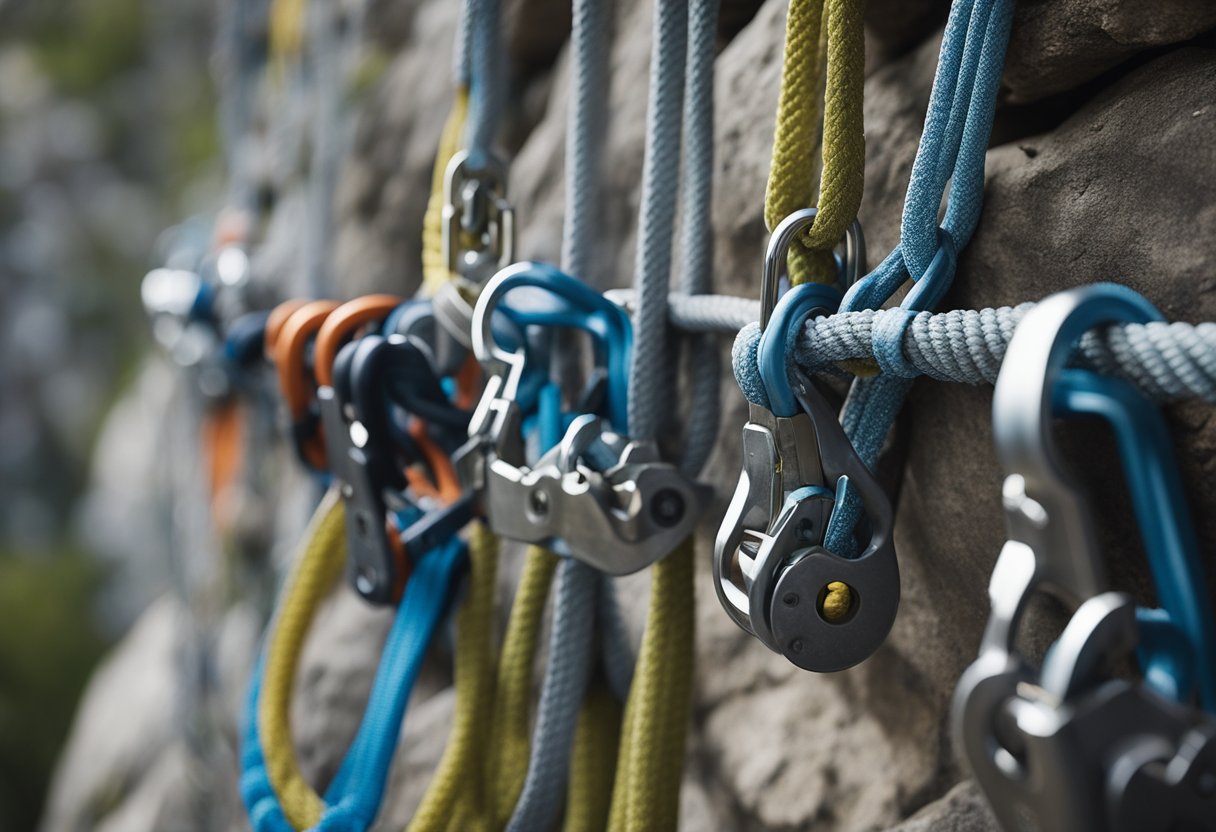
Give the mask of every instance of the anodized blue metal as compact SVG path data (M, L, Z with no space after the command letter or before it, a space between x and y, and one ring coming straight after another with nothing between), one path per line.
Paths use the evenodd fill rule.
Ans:
M534 303L501 303L495 308L523 330L532 327L576 329L589 333L595 342L597 362L605 368L607 380L606 415L613 429L621 433L628 433L628 375L633 339L632 325L627 312L597 291L548 263L529 261L510 267L511 273L498 284L498 293L505 301L507 294L529 288L543 290L529 299Z
M841 300L841 292L835 286L824 284L803 284L791 288L783 294L775 307L767 325L761 333L758 348L758 365L760 376L769 397L769 409L777 417L788 418L798 414L800 406L790 384L787 361L792 352L791 341L796 338L805 320L816 312L830 314L835 311Z
M1059 415L1088 415L1101 417L1112 428L1162 610L1138 610L1142 639L1139 654L1146 681L1163 695L1176 700L1186 700L1190 694L1192 677L1198 682L1200 699L1205 709L1216 713L1216 630L1201 556L1167 426L1160 410L1124 381L1080 369L1062 369L1052 391L1053 410ZM1185 635L1185 649L1180 656L1180 644L1172 629ZM1160 317L1152 307L1152 320Z

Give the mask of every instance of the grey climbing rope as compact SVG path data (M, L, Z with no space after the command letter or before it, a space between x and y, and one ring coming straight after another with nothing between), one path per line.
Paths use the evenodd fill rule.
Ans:
M505 97L505 72L500 25L501 0L466 0L464 26L460 34L458 58L462 72L466 61L471 75L470 108L467 126L466 145L477 167L482 165L489 154L499 125Z
M681 288L692 300L711 291L713 246L711 208L714 153L714 72L719 4L718 0L703 0L689 5L689 25L685 76L683 176L681 194ZM688 338L685 347L685 363L689 367L690 399L684 448L681 467L690 477L699 474L714 447L718 433L720 410L720 354L710 334Z
M633 662L611 581L599 571L573 558L566 558L557 569L548 663L543 680L526 776L520 796L506 828L511 832L553 828L563 806L578 717L591 681L596 641L595 624L599 622L605 672L613 692L622 699L627 693ZM608 8L604 0L574 0L572 12L571 49L572 54L571 105L567 117L565 195L567 209L563 226L562 268L574 276L588 275L595 222L594 211L600 190L599 143L605 98L605 39Z
M1116 324L1087 333L1080 341L1076 361L1081 365L1127 379L1156 402L1195 399L1216 402L1216 323L1155 322L1144 324ZM994 384L1013 330L1034 304L1026 303L1017 306L916 314L901 339L903 354L917 373L939 380L970 384ZM887 316L903 316L899 310L861 310L806 321L790 359L807 374L828 370L840 362L874 359L873 333ZM751 299L721 295L690 296L674 293L668 298L670 324L681 331L733 335L743 328L758 325L759 303ZM615 297L628 308L633 304L633 293L619 292Z

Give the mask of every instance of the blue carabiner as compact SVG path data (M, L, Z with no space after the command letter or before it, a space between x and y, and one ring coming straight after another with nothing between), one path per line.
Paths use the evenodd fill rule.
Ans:
M796 416L800 407L789 380L788 358L792 353L792 346L804 321L815 313L832 314L841 302L841 292L834 285L809 283L792 287L783 294L774 308L768 323L761 333L757 349L759 374L769 400L769 409L776 416L786 418Z
M1165 697L1179 701L1187 699L1196 681L1204 709L1216 714L1216 636L1201 556L1163 413L1126 382L1080 369L1062 370L1052 391L1053 408L1057 415L1088 415L1102 417L1112 428L1161 607L1159 611L1137 607L1142 639L1138 654L1146 682ZM1152 319L1161 319L1152 307Z
M1065 366L1077 341L1091 327L1114 322L1142 323L1163 320L1158 310L1141 295L1123 286L1105 283L1059 293L1042 301L1016 333L997 384L993 407L997 447L1006 471L1023 476L1027 496L1041 506L1050 522L1031 529L1015 510L1010 514L1011 540L1045 540L1036 556L1036 579L1062 588L1080 600L1105 591L1107 581L1090 526L1090 516L1058 461L1048 416L1092 415L1103 418L1113 430L1161 609L1137 611L1141 629L1140 662L1147 682L1162 695L1175 700L1187 700L1195 682L1205 710L1216 711L1216 632L1202 562L1164 418L1160 411L1125 381Z
M549 327L581 330L593 336L598 362L605 368L607 388L605 411L612 429L623 434L628 432L628 372L633 339L632 324L626 311L590 287L549 264L527 260L500 271L486 286L482 296L487 298L477 308L501 313L524 332L530 327ZM532 303L501 304L506 295L527 288L539 289ZM502 346L496 333L490 332L494 354L502 358Z

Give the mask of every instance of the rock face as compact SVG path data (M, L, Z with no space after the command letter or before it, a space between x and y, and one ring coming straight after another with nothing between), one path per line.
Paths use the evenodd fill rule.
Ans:
M921 380L905 411L911 432L896 531L905 599L889 641L870 662L837 675L817 676L798 671L736 629L717 606L707 563L716 511L703 531L697 599L698 671L683 811L684 827L750 830L989 830L996 825L952 751L945 715L957 677L974 655L988 610L985 586L1005 532L990 427L990 391ZM1029 0L1018 11L1005 84L1017 108L1003 108L999 136L1014 136L989 151L985 212L945 306L976 307L1032 301L1061 288L1101 280L1120 280L1143 292L1171 318L1192 321L1216 319L1216 272L1210 245L1216 226L1216 50L1202 44L1179 45L1216 26L1216 10L1200 0L1135 5L1125 0ZM409 289L418 282L418 237L433 151L450 95L435 68L449 66L456 3L420 2L399 39L404 44L362 120L340 181L337 269L348 292ZM714 225L716 290L755 296L765 235L761 214L779 75L785 2L732 3L718 63ZM893 56L874 61L866 82L867 188L860 216L875 260L898 242L900 209L932 81L939 39L886 27L875 34ZM630 284L641 171L651 4L643 0L616 3L600 220L591 281L603 285ZM345 596L334 599L306 652L295 713L297 741L307 773L323 782L334 770L356 723L386 622ZM525 257L556 259L564 207L561 180L568 68L557 42L514 28L512 59L532 90L512 169L512 194L522 220L520 247ZM173 747L163 728L146 729L140 742L100 730L109 697L137 685L138 673L166 674L164 650L148 644L146 620L96 681L61 770L47 829L86 828L79 819L110 787L76 774L108 739L114 759L168 755ZM378 830L399 829L409 816L443 747L453 705L443 656L413 700ZM1193 500L1216 493L1216 430L1199 406L1181 406L1170 411ZM137 829L156 829L154 807L186 799L155 765L122 763L128 775L110 804ZM723 386L721 438L706 474L724 502L738 473L738 431L745 419L744 401L730 381ZM1080 472L1103 506L1121 506L1120 481L1101 438L1084 437L1067 445L1086 462ZM1136 588L1145 577L1124 512L1106 511L1100 524L1116 577ZM939 24L945 4L915 3L905 9L909 27ZM1216 513L1196 512L1205 551L1216 545ZM547 14L559 2L507 2L512 15ZM145 689L152 715L165 710L163 686ZM643 593L630 591L628 608L637 634ZM146 670L124 663L138 653Z

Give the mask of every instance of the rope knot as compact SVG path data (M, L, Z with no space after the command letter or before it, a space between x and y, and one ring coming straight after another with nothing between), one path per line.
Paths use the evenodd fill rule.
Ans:
M912 379L920 374L904 354L902 345L904 336L912 321L919 313L903 306L881 311L875 314L872 330L873 351L879 370L883 373Z
M757 321L748 324L739 331L732 348L732 367L737 382L746 399L750 402L766 408L770 407L768 395L760 375L758 359L758 351L761 332Z

